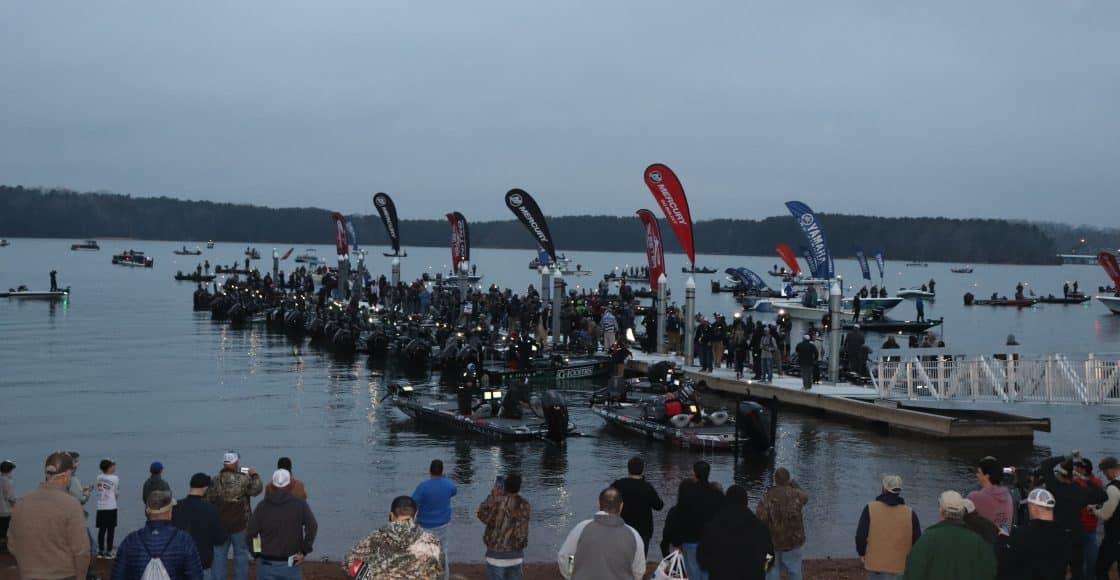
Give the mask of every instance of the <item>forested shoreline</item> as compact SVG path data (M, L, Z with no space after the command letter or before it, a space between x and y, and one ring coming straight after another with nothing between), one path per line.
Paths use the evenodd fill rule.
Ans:
M101 193L81 193L68 190L0 186L0 237L99 238L130 238L160 240L205 240L328 244L333 243L332 211L318 208L282 208ZM929 217L896 218L831 214L818 215L835 258L852 257L858 247L868 251L883 247L888 259L978 263L1056 264L1056 254L1077 248L1120 247L1118 231L992 219L956 219ZM694 227L697 253L745 255L773 255L775 243L785 242L796 248L804 243L800 231L791 216L776 216L759 220L737 219L699 220ZM644 251L643 227L635 216L548 216L548 222L559 251ZM534 248L533 241L518 222L511 220L470 222L471 246L478 248ZM450 228L443 217L423 220L401 220L402 246L447 246ZM362 244L387 244L386 234L371 204L370 214L350 216ZM665 251L680 252L680 246L662 221ZM447 207L439 212L459 210L471 221L471 207Z

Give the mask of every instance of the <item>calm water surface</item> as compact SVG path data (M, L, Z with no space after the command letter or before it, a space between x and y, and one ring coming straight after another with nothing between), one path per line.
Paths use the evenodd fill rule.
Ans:
M175 270L192 270L202 257L225 265L241 259L246 244L223 243L199 257L172 255L181 242L105 241L98 253L69 252L70 240L15 240L0 252L0 287L47 288L49 269L58 269L61 284L74 287L69 304L0 300L0 455L17 461L16 484L21 494L36 485L42 459L53 449L79 449L85 460L78 476L92 482L99 457L114 457L122 481L121 528L128 531L143 523L140 491L150 461L161 460L176 496L185 495L187 478L196 471L217 472L223 452L233 448L267 477L281 454L293 457L296 477L305 480L321 530L315 555L337 558L361 536L385 522L387 505L394 495L410 493L433 458L442 458L460 491L455 501L451 555L457 561L482 560L482 528L473 515L497 475L514 469L526 475L523 493L534 506L528 559L550 561L570 526L592 513L599 489L625 474L625 460L636 452L647 458L647 476L671 505L678 485L700 454L677 451L609 430L580 403L593 384L568 383L573 419L588 436L559 447L541 443L497 445L420 427L380 400L386 388L362 357L342 359L261 329L234 330L190 309L193 284L172 281ZM1017 466L1078 447L1092 458L1120 451L1120 410L1107 407L1018 407L1019 413L1053 418L1054 433L1038 435L1034 443L948 443L880 434L866 427L787 411L782 414L775 458L709 455L715 481L745 485L757 499L775 466L787 466L813 496L806 513L809 556L853 556L855 523L864 504L877 493L880 473L901 472L907 484L904 495L927 525L936 519L936 495L946 488L971 489L970 463L990 452ZM1023 309L963 308L963 292L1011 294L1018 280L1041 293L1060 293L1063 281L1077 279L1088 290L1106 282L1098 267L977 266L975 275L950 275L948 263L913 269L888 262L887 286L894 289L937 279L940 300L927 306L927 316L945 316L944 340L959 353L997 352L1008 333L1016 334L1026 352L1120 352L1120 319L1096 303ZM529 252L479 249L474 256L484 281L521 291L541 278L527 267ZM595 275L569 281L584 287L609 268L644 263L643 254L584 253L571 256ZM409 247L402 278L447 270L447 249ZM762 273L777 261L767 257L700 256L697 264L720 267L745 265ZM738 308L729 297L707 292L708 276L697 276L699 310L731 312ZM110 254L131 247L155 257L153 270L111 266ZM673 297L683 303L682 255L667 255ZM375 274L388 273L388 261L373 247L369 267ZM838 270L853 282L860 273L853 261L838 261ZM893 314L912 317L913 304L903 304ZM317 246L320 256L333 256L333 247Z

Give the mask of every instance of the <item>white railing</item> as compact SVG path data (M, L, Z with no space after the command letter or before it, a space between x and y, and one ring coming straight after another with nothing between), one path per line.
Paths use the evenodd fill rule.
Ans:
M966 400L1013 403L1018 402L1096 404L1120 405L1120 357L1091 355L1079 360L1060 354L1032 357L1016 354L971 357L941 353L927 354L912 351L894 356L885 356L869 362L873 385L881 398L901 400Z

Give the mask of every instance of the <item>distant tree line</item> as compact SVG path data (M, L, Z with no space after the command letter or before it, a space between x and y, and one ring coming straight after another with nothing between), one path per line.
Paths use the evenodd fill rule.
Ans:
M115 237L161 240L250 241L256 243L333 244L332 211L316 208L271 208L249 205L97 193L80 193L68 190L0 186L0 237L104 238ZM883 247L888 260L912 260L978 263L1055 264L1057 252L1070 250L1070 242L1091 234L1093 247L1120 247L1118 231L1001 220L930 218L892 218L822 213L819 218L835 258L852 257L858 247L869 252ZM790 215L757 220L723 219L701 221L695 224L695 242L698 253L746 255L774 255L774 245L785 241L796 250L805 242L798 227ZM559 250L644 251L644 232L636 216L550 216L548 223ZM511 220L470 223L472 247L534 249L533 241L518 222ZM402 246L447 246L450 226L443 218L401 221ZM350 216L362 245L385 245L388 241L377 214ZM661 223L666 252L680 252L680 246L665 223ZM470 220L470 207L458 208Z

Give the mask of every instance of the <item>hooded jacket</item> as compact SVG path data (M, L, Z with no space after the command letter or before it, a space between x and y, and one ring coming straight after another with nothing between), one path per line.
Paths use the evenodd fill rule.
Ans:
M369 577L381 580L434 580L443 576L444 566L440 543L436 537L420 528L414 520L404 520L390 523L362 540L348 553L343 562L343 567L348 575L352 564L362 560L369 568Z
M723 493L709 482L701 482L693 480L684 480L679 487L674 521L671 527L667 523L664 533L666 539L674 546L698 543L702 536L706 525L716 514L723 499Z
M709 522L697 549L697 560L702 568L707 571L711 580L762 580L765 576L765 567L768 555L773 555L775 551L768 526L752 513L747 504L726 500L715 519Z
M591 519L582 521L570 532L558 553L557 560L562 575L565 579L578 580L641 580L646 572L644 545L636 530L627 525L619 515L600 511Z
M265 499L258 504L248 522L246 536L251 539L259 534L261 538L261 556L266 559L275 560L283 560L296 553L311 554L317 531L317 523L307 503L284 489L266 495Z
M804 506L809 500L809 495L792 480L790 484L772 486L757 505L757 518L767 525L775 549L781 551L792 550L804 544L806 540L802 512Z
M975 513L987 519L1005 531L1011 531L1014 507L1010 492L1006 487L999 485L992 485L968 494L967 498L973 502L976 508Z
M918 540L922 533L917 514L905 507L905 500L898 494L884 492L862 510L855 538L857 552L861 557L865 557L865 567L870 571L894 573L898 574L905 569L905 562L911 548ZM876 519L874 533L872 529L872 509L886 517ZM900 507L904 509L894 514L892 510ZM897 542L898 538L908 538L908 541ZM908 512L909 518L905 517Z
M509 559L523 558L523 553L528 541L530 513L530 503L517 493L487 496L477 511L477 517L486 526L483 537L484 544L487 548L486 558Z
M993 548L976 534L964 526L960 520L944 520L929 527L910 551L905 564L904 580L940 580L944 579L965 580L990 580L995 576L997 569L996 557Z
M653 486L643 478L628 478L617 479L610 485L621 492L623 503L621 516L625 522L639 532L646 542L652 537L654 525L652 511L663 509L664 503Z

